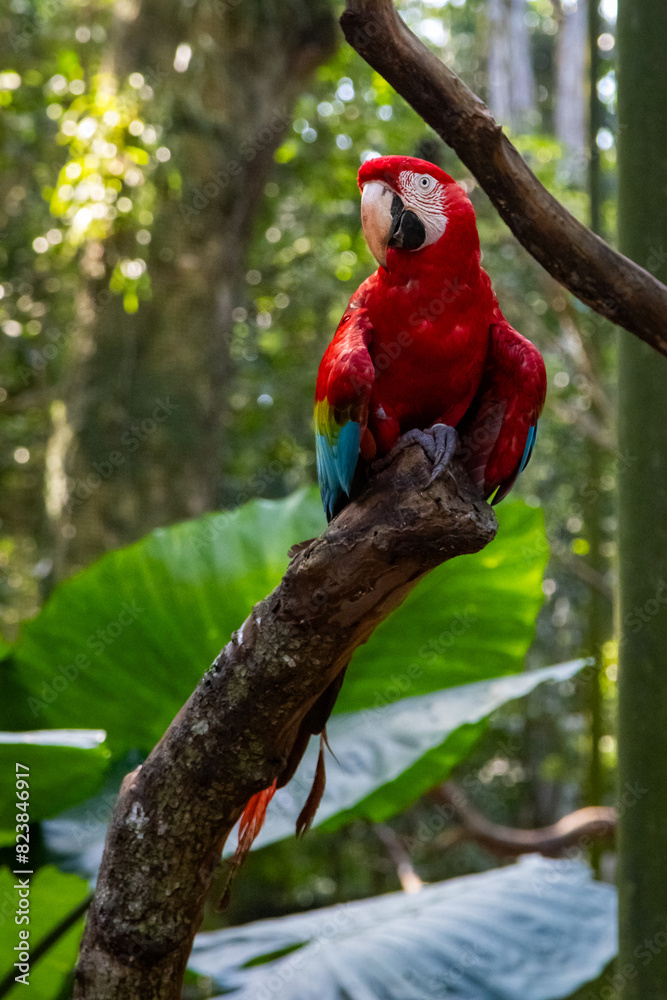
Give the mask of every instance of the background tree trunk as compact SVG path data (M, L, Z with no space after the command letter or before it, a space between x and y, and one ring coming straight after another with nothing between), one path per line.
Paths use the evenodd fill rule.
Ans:
M488 0L488 17L490 30L488 71L489 79L489 105L499 121L517 131L526 126L529 113L535 109L535 83L531 59L530 40L525 20L526 0Z
M557 68L555 118L556 137L566 148L566 166L576 182L580 182L585 177L586 131L586 100L585 96L587 49L587 0L579 0L575 5L563 5L561 29L558 36L556 60Z
M511 72L509 46L509 9L507 0L488 0L489 40L488 75L489 97L489 105L499 122L509 123L511 119L511 97L510 78Z
M658 1000L667 996L667 952L663 941L667 919L667 884L663 870L667 836L667 794L665 783L667 752L667 678L664 672L667 645L667 458L667 361L621 330L619 391L620 407L620 481L619 506L620 538L619 802L621 806L618 883L620 896L620 971L632 967L633 976L623 976L622 1000ZM667 76L664 71L664 46L667 35L667 7L659 0L620 0L618 23L619 92L619 236L622 250L665 282L667 278L667 115L655 113L667 103Z
M510 36L512 103L512 123L515 130L524 129L530 124L530 113L536 109L536 97L535 82L532 62L530 38L525 18L527 11L527 0L511 0L510 15Z
M252 3L185 6L144 0L133 19L117 22L112 72L120 79L139 71L159 96L159 120L183 179L182 199L163 199L150 246L141 249L151 274L153 295L133 316L124 312L121 299L99 297L108 278L83 278L72 349L72 376L65 398L72 439L62 460L70 492L51 513L55 536L69 540L61 554L58 576L88 562L102 552L139 537L152 528L210 510L221 504L223 452L232 417L227 402L235 308L244 304L246 257L254 219L273 163L273 154L290 125L292 105L314 68L334 50L334 22L328 0L298 3ZM106 260L138 255L122 233L106 243ZM187 71L176 72L173 59L180 43L193 51ZM114 468L109 455L121 452L123 463Z

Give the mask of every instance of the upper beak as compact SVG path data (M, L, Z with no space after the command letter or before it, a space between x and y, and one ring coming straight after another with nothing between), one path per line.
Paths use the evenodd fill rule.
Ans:
M363 185L361 201L361 219L363 232L368 245L373 255L380 265L386 268L386 252L389 241L396 227L397 221L403 210L403 205L398 195L383 183L378 181L370 181Z
M427 238L424 224L415 212L405 207L401 198L384 183L377 181L368 181L363 188L361 202L361 218L363 231L370 250L380 265L387 268L386 255L388 247L397 248L412 251L420 249Z

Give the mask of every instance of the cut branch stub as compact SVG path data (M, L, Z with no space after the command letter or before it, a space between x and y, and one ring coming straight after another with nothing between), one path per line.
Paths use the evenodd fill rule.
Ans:
M540 183L479 98L409 30L396 11L393 0L349 0L340 21L347 41L415 110L455 151L463 163L469 168L519 242L559 282L598 313L631 332L667 356L667 288L650 273L616 251L575 218Z
M213 664L144 765L126 778L108 833L98 886L83 939L74 997L98 1000L133 1000L138 996L169 1000L180 997L180 985L205 898L225 840L250 796L270 784L284 767L299 724L309 707L348 663L355 649L368 639L375 627L400 603L423 575L453 556L476 552L493 539L497 525L491 508L475 497L463 470L455 465L429 486L430 466L419 446L408 448L391 466L372 478L359 501L348 506L317 539L294 557L276 591L259 603Z

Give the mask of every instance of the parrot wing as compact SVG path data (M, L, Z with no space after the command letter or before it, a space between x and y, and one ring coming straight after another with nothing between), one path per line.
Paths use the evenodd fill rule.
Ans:
M343 316L336 333L321 362L317 379L315 403L315 423L317 468L321 494L328 520L332 518L349 495L363 437L366 431L371 392L375 377L374 367L368 348L372 338L372 327L366 308L358 305L353 300Z
M469 474L486 500L495 493L492 503L496 504L508 494L517 478L529 461L536 438L537 424L546 397L546 373L543 359L535 346L510 326L498 309L490 331L489 351L479 390L459 428L461 447L460 455Z

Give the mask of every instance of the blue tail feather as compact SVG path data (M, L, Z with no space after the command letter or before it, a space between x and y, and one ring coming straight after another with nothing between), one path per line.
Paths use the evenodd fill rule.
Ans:
M318 477L323 504L329 521L334 516L337 506L344 495L349 495L358 459L361 434L361 425L355 421L349 421L341 427L333 442L325 435L316 433L316 449Z
M532 454L537 434L537 423L535 425L529 428L526 444L520 466L519 465L518 475L522 473L526 467Z

